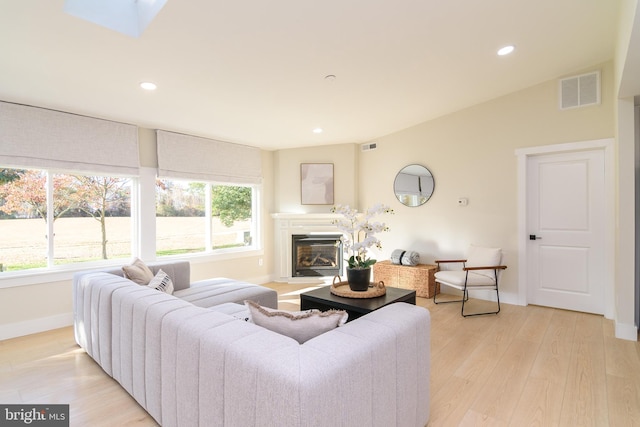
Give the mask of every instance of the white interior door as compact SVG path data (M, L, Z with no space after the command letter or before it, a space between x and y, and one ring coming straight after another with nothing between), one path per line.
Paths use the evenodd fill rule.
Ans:
M527 303L592 313L603 314L605 309L605 161L604 149L568 153L550 154L527 157L527 228L529 236L527 252Z

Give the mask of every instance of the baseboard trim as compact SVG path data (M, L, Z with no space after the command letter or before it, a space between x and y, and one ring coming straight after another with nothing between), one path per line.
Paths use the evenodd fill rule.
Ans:
M638 328L634 325L626 324L615 322L615 337L621 339L633 341L638 341Z
M0 340L4 340L28 335L69 326L73 324L73 313L65 313L58 315L7 324L0 325Z
M255 284L263 284L268 283L273 281L271 276L267 275L265 276L256 277L252 278L246 279L241 280L243 281Z

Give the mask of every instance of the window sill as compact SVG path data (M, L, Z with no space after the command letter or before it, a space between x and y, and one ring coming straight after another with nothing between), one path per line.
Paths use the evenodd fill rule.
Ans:
M77 272L89 270L104 270L118 267L131 262L131 259L119 259L115 260L103 261L65 266L57 266L50 269L38 269L10 272L0 272L0 289L41 284L71 280L74 274ZM248 249L241 248L215 253L202 253L175 255L165 256L159 257L154 260L144 260L148 262L168 262L174 260L184 260L197 264L258 256L264 256L264 249Z

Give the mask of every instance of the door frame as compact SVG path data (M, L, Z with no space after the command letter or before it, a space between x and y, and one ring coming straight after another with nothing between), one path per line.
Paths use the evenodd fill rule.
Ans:
M518 304L527 306L528 272L528 231L527 202L528 158L533 156L599 150L604 150L605 185L605 253L604 266L605 288L604 316L609 319L614 319L615 249L615 202L616 198L615 187L615 147L613 138L523 148L515 150L517 158L518 198L517 196L518 215Z

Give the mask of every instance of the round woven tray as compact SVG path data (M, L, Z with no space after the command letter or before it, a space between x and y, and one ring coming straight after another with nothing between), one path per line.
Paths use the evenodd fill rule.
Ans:
M335 295L348 298L375 298L386 294L386 289L384 284L382 281L375 283L372 281L367 291L352 291L349 287L348 282L341 282L339 276L334 276L333 283L330 288L330 292Z

